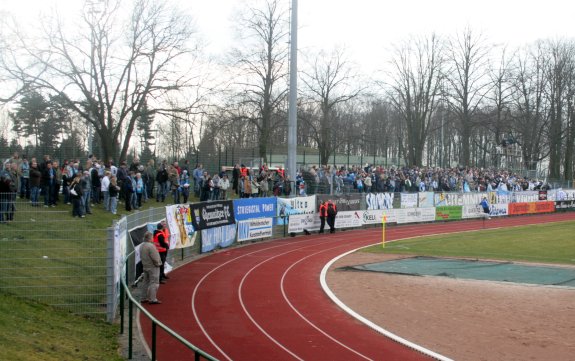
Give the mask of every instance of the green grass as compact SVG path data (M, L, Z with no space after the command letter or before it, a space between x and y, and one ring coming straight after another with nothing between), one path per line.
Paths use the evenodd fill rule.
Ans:
M561 222L501 229L485 230L417 238L386 243L385 249L378 245L372 246L362 250L366 252L444 257L461 257L477 259L488 259L550 263L575 265L575 222Z
M81 360L123 360L118 354L117 325L111 325L105 322L71 314L62 310L31 301L24 300L0 293L0 356L0 360L50 361Z

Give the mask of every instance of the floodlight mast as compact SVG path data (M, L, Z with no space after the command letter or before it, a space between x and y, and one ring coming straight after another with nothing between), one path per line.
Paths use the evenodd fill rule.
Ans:
M292 0L291 16L290 47L290 81L289 100L288 123L288 154L286 168L291 181L294 181L296 177L297 137L297 6L298 0Z

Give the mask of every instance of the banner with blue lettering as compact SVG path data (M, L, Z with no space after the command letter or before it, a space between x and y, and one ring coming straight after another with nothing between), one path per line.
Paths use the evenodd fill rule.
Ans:
M237 199L233 201L235 218L238 221L264 217L268 218L272 218L276 216L277 201L275 197L269 197L265 198L247 198Z
M206 229L201 231L201 252L203 253L208 252L213 250L217 247L224 248L230 246L234 242L236 234L236 225L234 224L224 226Z

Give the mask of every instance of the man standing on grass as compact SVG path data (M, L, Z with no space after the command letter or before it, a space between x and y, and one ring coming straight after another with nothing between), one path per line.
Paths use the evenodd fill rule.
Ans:
M162 303L157 298L157 291L159 287L159 283L160 267L163 265L159 254L153 242L153 236L151 232L146 232L144 235L144 241L140 247L140 256L143 268L144 277L143 280L141 303L158 304Z

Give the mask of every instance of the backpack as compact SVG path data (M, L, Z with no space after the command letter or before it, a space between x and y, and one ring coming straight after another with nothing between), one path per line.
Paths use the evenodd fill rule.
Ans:
M334 205L331 203L329 203L328 206L327 211L327 215L330 217L335 217L337 213L337 212Z

